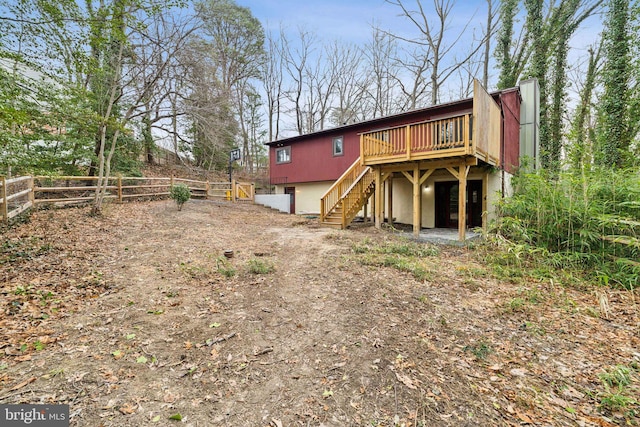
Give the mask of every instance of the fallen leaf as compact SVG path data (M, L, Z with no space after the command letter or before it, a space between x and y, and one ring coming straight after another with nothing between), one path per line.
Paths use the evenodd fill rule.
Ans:
M527 371L526 369L522 368L514 368L509 371L512 376L517 376L524 377Z
M15 361L21 362L25 361L29 361L33 358L32 357L30 354L26 354L26 355L15 357Z
M182 419L182 417L180 413L176 413L176 414L170 416L169 418L170 420L174 420L181 421Z
M397 379L409 388L411 389L415 389L417 388L414 384L412 379L406 375L395 372Z
M125 404L119 407L118 409L122 414L127 415L132 414L136 412L136 409L129 403L125 403Z
M20 383L9 390L10 391L15 391L27 385L36 380L36 377L32 377Z
M179 395L171 393L172 392L167 392L163 397L163 401L166 403L174 403L179 397Z
M160 421L161 417L160 415L155 415L157 416L153 417L151 421L155 423Z
M140 356L136 359L136 363L144 364L147 363L148 359L144 356Z
M123 357L124 353L120 350L116 350L111 353L115 360L118 360Z
M534 421L526 414L518 412L517 415L518 418L525 423L534 424Z

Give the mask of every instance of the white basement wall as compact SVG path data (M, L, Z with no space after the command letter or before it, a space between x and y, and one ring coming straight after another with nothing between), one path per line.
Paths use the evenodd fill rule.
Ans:
M289 213L290 207L290 196L287 194L255 194L255 203L269 207L280 211L285 213Z
M332 181L323 181L325 182L302 183L292 183L284 185L276 185L276 193L284 193L284 187L295 187L295 214L300 214L319 215L320 211L320 202L322 197L334 182Z

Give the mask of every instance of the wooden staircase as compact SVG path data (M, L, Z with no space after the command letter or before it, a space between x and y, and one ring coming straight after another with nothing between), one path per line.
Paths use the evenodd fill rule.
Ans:
M324 195L321 200L321 208L320 223L325 226L343 229L349 225L373 193L375 185L375 177L371 168L361 164L361 160L359 157L351 166L332 186Z

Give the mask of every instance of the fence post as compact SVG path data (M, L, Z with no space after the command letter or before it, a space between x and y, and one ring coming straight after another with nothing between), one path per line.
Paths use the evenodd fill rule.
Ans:
M33 176L31 176L28 182L28 184L30 191L29 196L29 200L34 208L35 204L35 181Z
M0 181L2 186L2 214L3 222L8 223L8 212L7 193L7 189L6 178L7 177L4 176L0 177Z
M209 196L210 186L210 182L207 180L205 184L205 200L208 200Z
M120 176L118 176L117 184L118 188L118 202L121 203L123 202L123 196L122 181L122 177Z
M234 180L233 179L231 183L232 185L231 191L232 193L232 198L233 202L236 202L237 200L237 192L236 181Z

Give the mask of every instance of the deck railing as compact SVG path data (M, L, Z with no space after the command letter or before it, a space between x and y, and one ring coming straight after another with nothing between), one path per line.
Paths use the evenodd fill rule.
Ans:
M473 115L466 114L443 119L411 124L397 127L373 131L361 135L361 156L364 164L371 164L398 161L405 161L446 157L457 155L473 154Z

